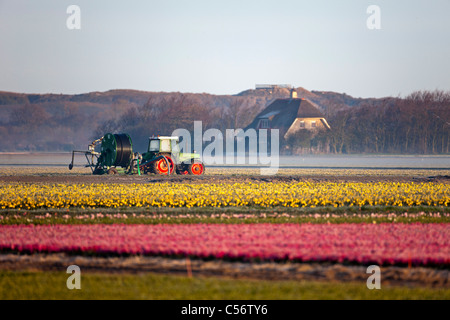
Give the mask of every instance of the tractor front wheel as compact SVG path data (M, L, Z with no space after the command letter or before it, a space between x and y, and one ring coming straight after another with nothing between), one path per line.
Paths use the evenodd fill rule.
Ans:
M200 175L204 174L205 170L205 167L203 163L199 162L195 162L190 164L189 163L187 170L189 174L194 175Z

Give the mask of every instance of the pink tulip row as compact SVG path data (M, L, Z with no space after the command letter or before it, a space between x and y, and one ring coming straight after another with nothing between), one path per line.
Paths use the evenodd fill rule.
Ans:
M107 225L103 224L85 225L8 225L0 226L0 251L9 251L29 253L40 252L56 252L106 254L186 256L205 258L220 258L246 260L273 260L351 262L367 264L372 263L381 265L398 264L427 265L450 265L450 224L443 223L415 224L363 224L209 224Z

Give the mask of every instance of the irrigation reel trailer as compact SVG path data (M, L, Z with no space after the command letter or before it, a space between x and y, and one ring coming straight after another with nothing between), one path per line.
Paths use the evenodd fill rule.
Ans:
M69 170L72 170L74 162L74 159L75 153L80 153L84 154L88 163L85 167L90 167L93 172L93 167L95 167L95 162L98 161L99 155L100 157L100 152L95 152L95 147L102 141L103 137L102 138L95 140L90 144L88 146L88 151L73 150L72 153L72 160L70 164L69 165Z
M193 153L181 153L179 146L179 138L168 136L153 136L149 138L148 151L142 154L133 153L132 142L131 137L127 134L116 134L108 133L102 137L92 142L88 147L88 151L84 151L72 150L72 160L68 167L70 171L73 167L75 153L83 153L87 159L87 163L86 167L90 167L94 175L123 173L130 174L153 174L168 175L173 173L182 174L202 175L205 171L205 167L200 159L200 155ZM100 144L100 152L95 150Z

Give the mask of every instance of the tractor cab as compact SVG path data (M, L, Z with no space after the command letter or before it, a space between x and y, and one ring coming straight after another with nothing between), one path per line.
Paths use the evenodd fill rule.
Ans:
M156 137L150 137L149 139L148 150L149 153L161 153L159 152L175 153L173 154L179 153L179 139L178 137L158 136Z

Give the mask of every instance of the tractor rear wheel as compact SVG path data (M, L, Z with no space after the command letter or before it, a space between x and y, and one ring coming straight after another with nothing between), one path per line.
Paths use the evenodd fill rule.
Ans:
M153 163L153 172L157 174L166 175L168 174L168 169L167 164L165 159L161 158L154 162ZM167 160L169 163L170 170L169 174L172 174L175 168L175 165L173 160L170 156L166 155L164 155Z
M204 174L205 170L205 167L203 163L201 162L194 162L190 164L189 164L187 168L188 174L195 175L200 175Z

